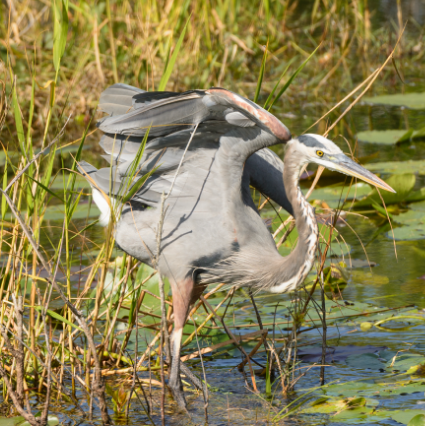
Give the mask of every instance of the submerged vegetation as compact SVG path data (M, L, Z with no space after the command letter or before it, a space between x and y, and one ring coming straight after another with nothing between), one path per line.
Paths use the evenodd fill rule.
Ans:
M384 270L400 256L400 268L414 268L413 263L403 264L407 246L415 263L424 265L425 247L416 241L425 237L425 151L423 147L425 99L424 23L408 13L415 0L394 2L398 7L384 9L389 15L385 20L377 0L333 0L244 2L229 0L51 1L9 1L1 5L1 138L0 311L0 371L2 390L0 426L18 424L39 425L76 422L138 424L199 424L209 415L209 425L234 421L238 424L288 423L333 424L424 424L425 413L416 394L424 392L424 316L423 292L407 281L402 291L414 294L414 303L399 297L397 284L381 298L379 291L396 279ZM99 95L107 85L120 81L149 90L186 90L220 85L252 99L275 114L297 135L305 131L326 133L391 185L398 194L380 194L365 184L347 181L326 171L309 196L320 219L321 240L316 266L300 290L287 296L253 295L244 290L229 291L220 284L209 286L203 300L192 307L184 332L182 358L208 386L208 395L196 392L189 382L191 419L176 412L165 388L166 367L161 361L161 298L156 272L114 248L113 224L103 230L87 184L77 173L77 162L83 158L98 166L102 162L95 125ZM283 255L289 253L298 236L290 217L259 194L252 193ZM377 240L390 247L385 253L386 265L372 269L376 260L367 253ZM172 300L165 282L165 328L172 331ZM306 171L302 186L309 192L317 171ZM391 115L391 126L381 125L377 116ZM373 105L392 105L384 110ZM378 288L376 298L369 288Z

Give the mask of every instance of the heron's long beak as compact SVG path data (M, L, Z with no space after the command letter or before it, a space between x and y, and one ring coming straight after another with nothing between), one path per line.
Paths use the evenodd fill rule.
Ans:
M392 188L386 183L378 177L363 167L352 160L344 154L339 154L329 158L323 162L326 163L325 167L360 179L376 187L395 193L396 191Z

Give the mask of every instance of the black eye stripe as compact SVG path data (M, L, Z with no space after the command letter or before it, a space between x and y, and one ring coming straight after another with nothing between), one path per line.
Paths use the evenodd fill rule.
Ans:
M298 141L308 147L317 148L325 148L325 145L317 140L317 139L309 135L302 135L298 137Z

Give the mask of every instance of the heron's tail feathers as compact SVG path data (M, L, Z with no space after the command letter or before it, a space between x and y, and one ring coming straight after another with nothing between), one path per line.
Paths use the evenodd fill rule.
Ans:
M100 171L90 164L84 161L80 161L77 166L82 175L83 175L90 184L92 188L93 199L95 203L99 209L101 213L99 219L99 223L103 226L107 226L109 222L111 215L111 207L115 207L115 199L112 199L107 196L105 191L102 187L101 183L101 179L99 183L98 175Z
M132 108L133 102L133 97L138 94L144 93L144 90L128 85L120 83L113 85L109 87L101 94L98 106L99 110L106 113L110 116L113 116L125 114L128 110Z

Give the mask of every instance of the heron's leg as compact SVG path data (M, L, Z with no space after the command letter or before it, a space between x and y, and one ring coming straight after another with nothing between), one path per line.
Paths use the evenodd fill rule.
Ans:
M172 392L174 398L179 407L186 410L186 404L180 374L180 362L181 340L184 326L190 305L192 294L194 287L194 283L193 278L189 277L178 282L171 281L171 286L173 297L174 329L171 338L171 350L172 354L171 365L168 384Z

